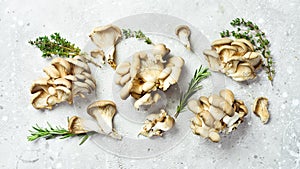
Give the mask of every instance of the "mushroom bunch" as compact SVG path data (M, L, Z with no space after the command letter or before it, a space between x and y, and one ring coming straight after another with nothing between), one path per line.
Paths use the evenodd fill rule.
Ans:
M256 71L261 67L262 63L262 57L258 52L254 52L254 48L251 42L245 39L238 39L232 40L228 38L221 38L212 42L212 49L207 49L203 51L204 55L205 55L210 67L212 71L219 71L225 74L231 78L236 81L245 81L250 79L254 79L256 76Z
M66 101L70 104L74 103L73 102L73 97L78 96L85 97L84 93L89 93L96 89L96 82L92 75L89 67L87 63L85 58L81 56L76 56L73 58L65 58L67 59L59 58L55 58L51 61L51 65L46 67L43 69L47 76L43 78L40 78L34 81L32 85L30 90L33 95L31 101L34 108L39 109L51 109L55 104L60 103Z
M91 132L95 132L112 137L117 139L121 139L121 136L117 133L113 127L113 119L116 113L116 106L114 102L107 100L99 100L101 101L96 101L89 105L87 109L87 113L95 120L91 120L83 118L76 116L71 117L68 122L68 129L71 133L76 134L81 134Z
M181 72L182 66L184 65L184 61L181 57L177 56L170 57L166 62L163 58L168 55L170 51L164 44L159 44L154 46L152 50L148 52L143 52L145 51L135 53L133 57L131 62L127 61L119 64L116 69L116 74L115 83L119 85L123 86L120 92L120 96L123 100L127 99L131 95L136 101L134 106L137 110L141 105L150 105L158 101L160 97L159 93L156 93L157 89L165 91L172 85L176 84L178 82Z
M214 94L208 97L202 96L197 100L190 100L188 103L188 108L196 115L192 120L191 128L193 133L209 139L214 142L219 142L221 138L220 137L219 132L224 132L228 133L237 128L247 114L248 110L243 101L237 100L234 98L234 94L229 89L224 89L219 92L219 95Z
M115 58L115 46L118 42L122 36L122 33L119 27L112 25L105 25L107 26L102 26L94 28L92 32L89 36L94 44L98 46L102 51L92 51L91 55L94 56L100 54L102 57L104 52L104 59L109 63L111 67L115 69L116 67Z
M145 121L141 131L140 131L139 135L142 135L146 137L158 136L162 136L164 132L168 131L169 130L174 126L175 122L174 118L167 114L167 113L165 110L161 109L159 114L149 114L151 115L147 116L146 121Z

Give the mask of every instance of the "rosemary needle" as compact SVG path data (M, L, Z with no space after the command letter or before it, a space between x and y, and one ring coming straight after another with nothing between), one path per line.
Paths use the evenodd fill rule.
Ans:
M198 84L204 79L206 78L210 75L210 71L209 73L208 68L203 68L201 64L201 66L195 72L193 77L190 82L187 91L182 95L181 95L180 99L179 104L177 107L176 112L174 116L176 118L177 118L179 114L183 111L186 106L189 99L189 98L199 90L203 87L202 86Z

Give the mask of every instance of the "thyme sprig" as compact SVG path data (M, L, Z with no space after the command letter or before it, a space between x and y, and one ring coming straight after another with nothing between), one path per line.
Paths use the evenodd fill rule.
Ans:
M138 39L140 40L144 40L144 42L148 44L152 44L152 43L151 39L144 34L141 30L135 31L130 30L132 29L122 29L124 37L126 38L124 39L132 38L133 38L133 37Z
M193 77L190 82L187 91L183 94L181 94L180 100L175 113L174 117L177 118L179 114L183 111L187 104L190 97L196 93L196 92L202 88L202 85L199 85L199 84L201 81L209 76L210 76L210 71L209 73L208 68L203 68L202 65L198 68L200 69L196 69L196 70Z
M241 18L235 18L237 19L233 19L230 23L232 26L236 28L236 31L231 31L227 30L220 32L220 36L223 37L234 37L238 39L243 38L248 40L254 45L255 49L255 51L259 51L265 59L265 63L263 65L268 75L268 79L272 82L274 78L275 73L274 64L273 60L271 56L270 46L270 42L266 37L264 32L254 23L250 21L246 21L245 19Z
M80 54L81 50L80 48L74 46L76 45L72 43L61 37L59 33L55 33L48 36L44 36L36 38L33 42L31 39L28 43L39 48L42 52L42 57L46 58L47 57L59 56L60 57L73 57Z
M80 136L82 137L81 141L79 145L83 144L88 138L89 136L89 134L75 134L71 133L67 130L59 126L53 127L47 121L48 127L49 128L43 128L36 124L36 126L32 126L33 130L29 130L30 134L27 138L28 141L34 141L41 138L45 138L46 140L51 139L58 137L60 137L60 139L63 139L72 137L76 136Z

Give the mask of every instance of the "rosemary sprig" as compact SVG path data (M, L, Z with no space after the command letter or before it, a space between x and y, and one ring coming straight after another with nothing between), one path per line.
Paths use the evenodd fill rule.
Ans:
M33 42L31 39L28 43L39 48L42 52L42 57L46 58L47 57L59 56L60 57L73 57L80 54L81 50L80 48L76 47L75 48L75 44L73 44L65 39L66 38L62 38L59 33L53 33L55 34L51 34L50 37L46 36L36 38Z
M194 75L189 84L189 86L187 90L183 95L181 94L180 100L175 113L174 117L177 118L180 112L181 113L183 111L187 104L190 97L194 94L203 87L201 86L203 85L199 85L199 84L201 81L209 76L210 76L210 71L209 73L208 68L203 68L202 65L195 71Z
M134 37L140 40L144 40L144 42L148 44L152 44L152 43L151 39L144 34L141 30L135 31L130 30L132 29L122 29L123 33L123 34L125 38L126 39Z
M90 136L86 133L87 134L75 134L71 133L67 130L59 126L53 127L47 121L48 127L49 128L43 128L36 124L36 126L32 126L32 128L35 130L29 130L30 134L31 135L27 137L28 141L34 141L41 138L45 138L46 140L51 139L58 137L60 137L60 139L63 139L76 136L82 136L82 140L79 145L83 144L88 138Z
M274 64L273 60L271 56L271 52L269 48L270 47L270 43L268 39L266 37L264 32L254 23L250 21L246 21L245 19L241 18L237 18L233 20L232 20L230 24L237 29L235 30L237 31L231 31L227 30L220 32L220 36L223 37L234 37L238 39L243 38L248 40L255 46L255 50L260 52L265 59L265 62L263 66L265 68L266 72L268 75L268 79L272 82L274 78L275 73Z

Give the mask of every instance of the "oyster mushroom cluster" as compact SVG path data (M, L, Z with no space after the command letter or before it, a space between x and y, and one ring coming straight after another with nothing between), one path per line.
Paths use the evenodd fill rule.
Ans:
M204 56L205 55L210 67L212 71L219 71L225 74L231 78L236 81L245 81L250 79L254 79L256 76L256 71L261 68L262 63L262 58L260 53L254 51L254 48L251 42L245 39L237 39L233 40L228 38L222 38L214 41L211 45L212 49L207 49L203 51Z
M208 138L214 142L219 142L221 139L219 133L224 132L228 133L232 131L237 128L240 123L242 123L244 118L247 114L248 110L243 101L234 99L234 94L229 89L224 89L219 92L220 95L214 94L208 97L202 96L197 100L192 100L188 102L188 108L196 115L192 120L191 128L194 134L200 135L204 138Z
M123 86L120 92L120 96L123 100L127 99L131 95L135 100L134 106L137 110L141 105L151 105L159 100L160 96L156 91L158 90L166 91L170 86L175 84L178 82L181 72L182 66L184 65L184 61L181 57L177 56L173 56L165 61L164 58L169 54L170 50L163 44L159 44L154 46L152 50L148 52L139 52L135 53L133 57L131 62L127 61L119 64L116 69L116 74L115 83L119 85Z
M111 67L115 69L116 68L115 57L115 46L118 42L122 36L122 33L119 27L112 25L105 25L107 26L102 26L94 28L92 32L89 36L94 44L98 46L101 50L102 51L96 50L97 51L92 51L91 55L94 56L99 55L103 57L102 59L107 61L110 65ZM104 58L103 56L104 53Z
M113 119L116 113L116 107L115 103L109 100L98 100L100 101L96 101L89 105L87 109L87 113L94 119L92 120L91 120L83 118L76 116L71 117L68 121L68 129L71 133L76 134L81 134L91 132L95 132L112 137L117 139L121 139L121 136L117 133L113 127Z
M139 135L142 135L146 137L158 136L162 136L164 132L168 131L169 130L174 126L175 122L174 118L167 114L167 112L163 109L161 109L159 114L149 114L151 115L147 116L146 121L145 121L141 131L140 131Z
M55 58L51 61L51 65L46 67L43 69L47 76L43 78L40 78L34 81L32 85L30 90L32 95L31 103L35 109L51 109L56 104L66 101L72 105L74 96L80 96L84 98L86 93L90 93L91 91L95 90L96 86L96 82L92 75L89 67L87 63L85 58L81 56L76 56L73 58L65 58L67 59L59 58Z

